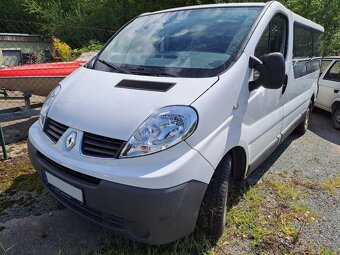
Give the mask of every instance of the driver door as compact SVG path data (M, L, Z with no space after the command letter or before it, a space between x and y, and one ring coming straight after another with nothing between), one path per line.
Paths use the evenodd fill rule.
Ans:
M248 106L245 118L245 125L249 128L250 140L248 141L249 147L250 171L254 170L262 161L266 157L276 148L280 141L280 135L282 126L283 112L283 101L284 87L277 89L267 89L262 86L251 92L248 102ZM264 31L254 50L254 55L260 59L263 55L274 52L280 52L286 57L287 40L288 36L288 18L282 14L276 14L271 20Z

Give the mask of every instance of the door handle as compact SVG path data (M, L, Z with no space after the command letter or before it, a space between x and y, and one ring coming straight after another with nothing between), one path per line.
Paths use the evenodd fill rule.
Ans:
M286 73L285 76L282 88L282 94L284 94L287 86L288 80L288 76Z
M334 93L338 93L339 91L339 89L334 89Z

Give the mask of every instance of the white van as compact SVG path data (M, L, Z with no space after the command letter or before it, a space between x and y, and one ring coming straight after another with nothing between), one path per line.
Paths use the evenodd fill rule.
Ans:
M320 65L325 67L319 79L319 89L317 97L315 104L316 107L320 108L332 113L332 118L331 118L334 128L340 129L340 57L327 57L322 59L322 65Z
M310 110L316 96L319 71L318 48L322 27L293 13L277 2L263 3L204 5L167 10L140 15L116 33L97 56L60 83L47 99L41 111L40 119L30 128L28 144L31 161L48 190L65 205L90 219L115 232L143 242L159 244L173 241L192 233L197 223L209 235L218 237L224 229L228 188L232 181L240 181L248 175L296 128L302 134L308 127Z

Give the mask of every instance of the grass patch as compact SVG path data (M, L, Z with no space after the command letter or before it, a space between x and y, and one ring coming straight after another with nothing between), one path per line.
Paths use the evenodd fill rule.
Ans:
M35 191L40 194L41 194L43 190L43 186L39 180L38 175L37 173L33 173L29 174L23 174L17 177L13 180L11 186L4 192L10 194L14 194L20 191L32 192Z
M37 173L35 171L32 167L27 155L23 155L25 156L20 156L13 158L10 160L0 162L0 192L2 192L10 194L14 194L19 191L25 191L30 192L34 191L41 192L43 188L38 179Z
M235 237L251 245L246 253L263 254L281 254L288 253L294 249L299 249L300 243L300 235L306 224L313 222L314 218L308 207L303 203L303 199L307 196L306 192L298 187L288 183L286 179L274 180L265 178L262 182L253 187L239 191L234 197L239 197L240 202L231 207L227 215L228 223L227 230L222 238L226 240Z
M6 209L9 208L15 204L19 206L31 206L35 201L33 197L26 193L34 192L41 194L43 190L43 186L40 182L37 174L31 165L27 155L15 157L9 160L0 162L0 216L3 216L7 214ZM19 193L19 197L14 195L19 192L27 192L23 193Z
M290 200L294 201L299 200L306 196L306 193L302 190L297 188L296 185L287 185L287 182L280 181L276 180L270 180L265 183L269 185L268 186L267 188L275 193L276 197L281 201L290 201Z
M173 243L157 246L144 244L126 239L121 237L115 238L112 240L106 240L100 253L97 253L97 255L138 255L143 254L152 255L165 254L163 255L191 254L216 255L215 249L218 249L218 246L213 240L209 239L203 234L197 231L188 237L182 239Z
M227 215L228 227L226 232L230 232L234 231L236 235L242 238L248 238L253 246L259 245L271 232L269 228L267 228L268 224L268 220L265 216L262 205L264 200L263 194L262 190L254 187L250 189L242 194L242 202L234 207L229 211ZM235 197L231 197L231 200L236 198Z
M326 247L321 247L320 250L320 255L336 255L336 253L330 249Z
M328 193L332 195L332 196L336 196L338 191L339 191L340 187L340 174L339 174L334 177L326 179L322 182L322 185L324 189L328 191Z

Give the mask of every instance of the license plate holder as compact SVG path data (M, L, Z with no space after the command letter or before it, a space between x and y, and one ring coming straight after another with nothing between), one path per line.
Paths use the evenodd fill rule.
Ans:
M65 196L69 198L73 199L81 203L85 203L84 202L83 190L76 187L50 173L47 171L45 171L45 179L47 183L60 192Z

